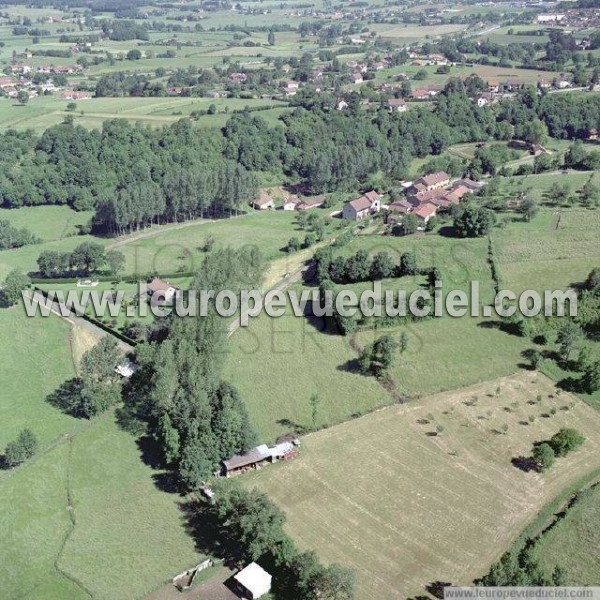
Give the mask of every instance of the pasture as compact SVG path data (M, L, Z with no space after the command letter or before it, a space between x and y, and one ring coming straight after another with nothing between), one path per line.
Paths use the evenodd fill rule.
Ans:
M551 381L540 375L524 373L421 399L418 403L386 408L362 418L304 437L301 458L251 475L242 484L264 490L287 513L289 533L302 549L315 549L325 562L338 562L356 569L360 599L392 600L426 594L427 587L436 582L468 584L484 573L544 505L567 486L600 466L599 438L600 415L568 394L557 395ZM565 425L578 428L588 438L582 449L559 461L546 475L523 471L511 464L512 459L530 455L532 442L548 438ZM541 416L552 408L558 409L554 416ZM537 395L544 398L536 405Z
M575 585L598 585L598 574L600 570L600 556L597 551L600 546L600 485L583 493L579 500L567 511L565 516L550 530L544 534L534 547L533 554L549 572L558 563L566 572L569 582Z
M2 361L0 409L0 450L25 427L31 428L39 439L40 451L34 458L13 470L0 472L0 538L11 542L0 545L0 597L38 600L56 598L83 599L92 596L99 599L134 598L149 593L175 574L201 560L183 526L178 495L164 491L167 480L162 472L151 468L151 454L117 426L112 412L91 421L75 419L48 404L45 399L60 383L75 375L75 361L95 342L57 317L27 319L18 307L0 310L1 357Z

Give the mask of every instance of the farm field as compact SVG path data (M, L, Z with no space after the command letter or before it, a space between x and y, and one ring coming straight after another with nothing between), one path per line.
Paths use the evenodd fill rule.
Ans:
M198 221L185 223L180 226L167 225L161 230L156 227L157 235L143 235L154 230L145 230L137 240L136 234L109 241L108 245L123 252L127 258L125 272L129 273L154 271L161 272L190 271L201 265L202 255L201 247L208 236L212 236L218 245L230 245L237 248L244 246L256 246L267 260L282 257L281 250L293 235L303 238L304 234L295 224L296 213L288 211L255 211L236 217L215 221ZM329 214L321 209L316 209L320 215Z
M67 206L56 206L44 205L32 207L23 207L16 209L0 209L0 220L9 221L14 227L27 229L43 241L54 241L78 235L79 231L78 227L86 225L94 215L93 211L75 211Z
M162 97L156 98L94 98L76 102L77 107L76 111L66 111L68 101L57 96L42 96L31 99L24 107L9 98L0 98L0 129L34 129L38 134L53 125L63 122L67 116L73 116L74 124L90 128L100 128L104 120L120 118L136 123L158 127L171 124L197 110L207 110L212 103L217 109L217 113L212 115L202 115L192 122L196 127L220 127L231 117L231 112L249 107L275 107L268 110L257 113L274 123L287 104L272 100L224 98L217 99L203 98Z
M3 367L0 371L0 386L3 391L0 401L0 447L3 451L7 443L15 438L23 428L30 427L38 437L42 447L48 446L59 439L63 434L75 430L79 424L77 420L62 413L51 406L45 400L46 396L64 381L75 374L70 340L71 334L69 325L59 318L39 319L28 319L19 305L10 309L0 308L0 357Z
M334 561L356 568L360 598L383 600L424 595L427 586L439 581L466 584L483 574L542 507L565 487L600 466L598 426L600 415L566 393L556 397L552 383L542 375L524 373L421 399L419 403L391 407L304 438L302 456L295 461L255 473L243 482L249 487L258 485L287 513L289 533L302 549L315 549L326 562ZM526 473L511 464L513 458L530 455L532 442L547 439L563 426L574 426L585 434L587 441L579 451L560 461L548 474ZM547 419L539 415L552 407L558 408L556 415ZM543 397L541 405L529 405L540 393ZM534 424L523 424L531 413L535 416Z
M95 598L108 600L137 598L151 592L183 569L199 562L203 558L194 549L193 541L182 527L179 496L158 490L157 483L161 474L140 461L140 452L132 436L118 429L111 413L89 423L80 433L65 438L64 442L14 471L0 486L0 536L13 542L0 546L0 591L5 598L25 597L32 600ZM30 569L32 556L36 556L36 569Z

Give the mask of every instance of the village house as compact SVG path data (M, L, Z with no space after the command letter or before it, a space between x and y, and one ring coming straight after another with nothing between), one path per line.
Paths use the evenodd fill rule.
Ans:
M336 110L341 111L342 111L348 108L348 104L345 100L341 99L337 102L336 106Z
M91 95L89 92L81 91L67 90L63 90L62 97L67 100L86 100L91 99Z
M489 92L496 93L498 93L500 89L500 84L499 80L495 79L489 79L487 82L487 87Z
M15 82L13 78L9 76L3 76L5 77L0 77L0 88L3 88L10 87L14 86Z
M369 191L359 198L352 201L343 206L342 217L347 220L358 221L363 219L371 214L379 212L381 207L380 200L382 196L375 191Z
M403 99L399 98L391 98L387 100L387 107L390 112L405 112L407 109L407 104Z
M350 80L351 78L352 82L356 84L361 83L363 82L363 78L362 73L358 72L357 72L350 74Z
M234 84L239 84L244 83L247 79L247 75L244 73L238 72L234 72L229 75L229 81Z
M256 600L269 593L271 589L272 576L256 563L252 562L232 578L235 580L235 591L239 596L248 600Z
M407 214L411 212L415 207L407 200L396 200L388 205L388 209L392 212L403 214Z
M284 83L283 89L286 96L295 96L299 88L299 86L298 82L291 80L288 81Z
M417 192L422 191L427 191L444 188L450 184L450 176L444 170L421 177L414 182L413 186Z
M301 211L319 207L323 205L325 201L325 195L316 195L318 196L309 197L301 199L298 203L296 207L297 210Z
M421 221L426 224L430 219L436 215L438 208L435 204L429 203L423 203L417 208L412 213Z

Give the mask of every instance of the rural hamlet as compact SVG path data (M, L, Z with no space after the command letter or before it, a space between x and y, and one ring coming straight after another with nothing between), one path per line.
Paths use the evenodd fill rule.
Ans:
M388 0L230 2L223 0L0 0L0 600L600 600L600 0Z

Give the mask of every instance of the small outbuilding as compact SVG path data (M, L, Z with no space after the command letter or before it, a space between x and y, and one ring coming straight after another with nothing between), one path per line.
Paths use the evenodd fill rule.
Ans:
M271 589L272 576L256 563L252 562L246 567L234 576L236 592L242 597L251 600L255 600L269 593Z

